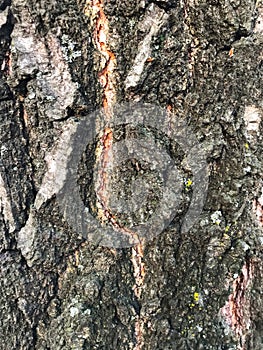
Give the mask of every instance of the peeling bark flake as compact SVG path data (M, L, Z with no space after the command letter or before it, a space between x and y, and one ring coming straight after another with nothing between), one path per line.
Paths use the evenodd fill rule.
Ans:
M0 173L0 207L4 217L5 222L8 228L10 233L14 231L15 229L15 223L12 211L12 209L10 201L8 197L4 181Z
M253 280L254 276L254 262L251 260L247 260L244 265L240 274L233 282L233 286L232 287L233 291L225 305L220 311L221 314L224 318L229 326L237 337L239 343L238 350L246 350L246 341L249 335L251 328L252 321L250 315L250 299L248 294L250 286Z
M126 78L125 83L125 88L128 89L137 85L140 79L143 72L144 66L147 61L151 55L151 51L152 51L151 47L152 41L154 36L156 36L160 29L166 22L169 16L165 13L166 12L155 5L151 5L143 20L140 24L140 27L144 29L146 28L150 28L149 32L141 42L138 48L138 52L136 56L133 64Z

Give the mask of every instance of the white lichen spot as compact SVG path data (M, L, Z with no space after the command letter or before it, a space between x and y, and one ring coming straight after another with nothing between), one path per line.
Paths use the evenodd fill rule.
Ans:
M221 211L215 211L211 216L211 218L212 222L218 225L220 224L222 220L221 219L222 215Z
M84 266L80 264L76 267L81 271L85 270L84 269Z
M197 332L199 332L200 333L203 329L204 328L199 325L196 326Z
M33 100L36 96L36 95L33 91L31 92L27 95L27 97L28 99Z
M242 241L241 244L242 247L244 251L249 251L250 250L250 246L246 243Z
M82 313L85 315L89 315L87 316L91 315L91 309L87 309Z
M76 317L74 316L78 315L80 310L76 307L71 307L70 310L70 316L72 317Z
M245 173L250 173L252 169L251 170L251 166L248 166L244 168L243 169Z
M68 35L64 34L63 34L61 38L62 46L61 51L62 49L63 56L66 61L71 63L72 62L78 57L81 57L81 51L75 49L76 45L76 42L75 42L70 39Z

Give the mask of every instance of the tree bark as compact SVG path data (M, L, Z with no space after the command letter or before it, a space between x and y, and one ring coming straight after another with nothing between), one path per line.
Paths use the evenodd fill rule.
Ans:
M1 263L0 304L0 348L5 349L55 350L80 349L197 349L259 350L263 348L262 291L263 275L262 252L263 237L262 228L263 205L262 178L262 120L263 110L262 89L263 3L259 0L185 0L176 1L124 0L53 0L43 1L1 0L0 5L0 123L1 127L0 218L0 259ZM182 167L182 205L161 234L149 233L151 237L129 247L114 244L106 246L84 236L69 223L59 204L59 178L50 178L50 174L63 176L64 159L76 127L96 110L104 108L105 120L112 120L114 106L137 101L157 106L166 113L166 122L172 119L171 134L175 132L175 121L185 120L205 154L209 174L207 194L201 213L187 232L182 229L182 223L197 185L192 179L191 164ZM128 235L132 230L129 220L139 220L138 216L120 216L117 220L106 206L110 195L105 189L107 179L102 167L107 165L110 146L129 135L133 139L146 133L145 140L152 138L178 162L187 157L173 138L163 134L161 122L159 131L122 125L121 130L116 128L99 130L93 143L88 144L78 167L79 192L83 202L103 229L108 225ZM112 180L129 197L133 193L126 192L127 182L142 172L150 185L151 196L143 214L153 211L160 183L153 181L147 166L133 159L118 169ZM98 166L100 181L97 193L93 173ZM60 164L62 171L52 173Z

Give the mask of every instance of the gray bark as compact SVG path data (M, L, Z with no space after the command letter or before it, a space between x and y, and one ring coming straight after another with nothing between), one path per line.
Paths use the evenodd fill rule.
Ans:
M263 241L262 224L262 126L263 105L262 94L262 69L263 5L261 1L243 0L120 1L56 0L41 1L3 0L0 4L0 124L1 128L0 217L0 280L0 349L57 350L78 349L197 349L260 350L263 346L263 307L261 286L263 281L262 248ZM206 153L209 170L208 192L202 212L190 230L184 233L181 225L195 185L185 185L182 207L164 232L136 247L119 248L102 246L86 239L70 226L58 204L56 186L43 188L43 180L51 168L54 145L81 120L103 105L134 101L148 102L169 110L175 120L185 119ZM100 213L92 182L92 172L96 162L93 156L99 144L95 142L87 148L79 167L79 182L82 199L99 222ZM155 137L177 159L174 140L155 132ZM128 179L136 172L130 163L115 176L115 182L121 181L121 175ZM182 169L187 179L192 170ZM127 130L138 136L139 130ZM40 201L40 191L47 193ZM160 185L153 183L154 191Z

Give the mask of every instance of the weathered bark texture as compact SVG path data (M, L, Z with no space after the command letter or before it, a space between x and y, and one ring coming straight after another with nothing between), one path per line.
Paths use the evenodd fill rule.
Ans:
M257 0L104 0L6 0L0 0L0 89L1 161L0 184L1 209L0 253L1 269L0 298L0 348L5 350L114 349L144 349L177 350L226 349L261 350L263 346L262 181L262 115L263 3ZM134 100L158 104L176 118L186 118L206 152L210 172L208 193L203 211L198 221L186 235L180 231L181 215L177 216L165 231L139 248L111 249L95 245L81 237L68 225L59 208L54 194L36 209L35 200L51 159L45 159L66 126L73 124L97 108ZM84 194L94 161L92 144L86 154L86 167L80 165L80 189ZM125 177L130 171L127 166ZM191 190L184 194L191 196Z

